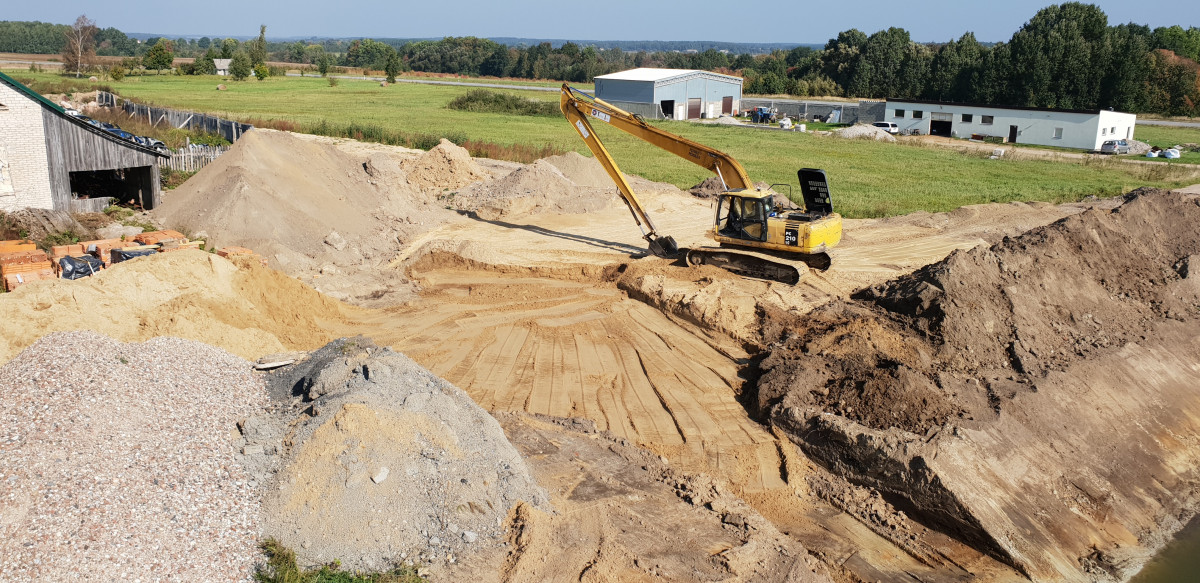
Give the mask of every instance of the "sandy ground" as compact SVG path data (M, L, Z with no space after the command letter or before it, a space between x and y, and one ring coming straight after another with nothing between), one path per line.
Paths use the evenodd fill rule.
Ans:
M649 256L628 211L576 160L517 175L521 165L477 160L466 173L452 150L431 158L421 152L355 142L265 133L219 160L168 197L160 221L181 221L225 243L264 247L277 271L182 253L130 263L87 281L32 284L0 298L6 359L49 329L91 328L127 341L165 333L209 342L250 358L287 350L313 350L334 337L362 334L393 348L459 387L486 410L585 419L612 435L654 453L679 472L710 476L823 561L835 580L1018 580L1022 575L967 545L911 522L881 501L870 514L859 511L872 495L823 470L751 412L747 391L757 380L743 376L764 348L763 313L799 315L943 259L953 251L988 244L1113 201L1060 205L1014 203L973 206L942 214L921 213L881 220L847 220L829 272L812 272L796 287L742 278L715 268L686 268ZM661 230L685 246L702 244L713 213L710 201L642 180L635 185ZM598 525L586 517L560 523L555 533L586 526L597 541L631 525ZM538 198L539 184L557 187L574 181L567 205ZM562 492L573 478L570 472L540 471L543 488ZM278 211L247 221L238 212L255 204L263 196ZM453 186L440 186L422 166L449 163ZM540 572L529 563L505 571L516 580ZM519 192L488 188L507 179ZM150 305L150 318L124 294ZM273 149L272 143L286 143L288 156ZM329 233L329 220L336 221L338 238ZM88 309L102 300L104 311Z

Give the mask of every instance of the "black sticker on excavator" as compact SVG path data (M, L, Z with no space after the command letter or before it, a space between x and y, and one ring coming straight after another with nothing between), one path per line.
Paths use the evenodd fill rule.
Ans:
M784 241L786 245L793 246L798 246L798 229L785 229L784 234Z

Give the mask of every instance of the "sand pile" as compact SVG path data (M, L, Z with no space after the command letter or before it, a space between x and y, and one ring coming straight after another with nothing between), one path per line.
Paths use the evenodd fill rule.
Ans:
M1196 512L1186 504L1200 453L1184 444L1200 438L1196 335L1200 329L1200 229L1200 206L1192 196L1143 189L1114 209L1092 209L996 244L954 253L945 260L856 295L855 301L832 303L800 319L777 313L765 317L766 335L781 343L763 363L764 374L758 385L757 405L815 459L854 480L904 499L923 520L1035 578L1083 580L1081 569L1121 580L1162 541L1145 525L1174 523ZM1079 495L1093 501L1080 508Z
M297 138L286 132L256 130L243 136L230 150L169 195L155 214L164 225L183 228L206 239L210 246L236 245L254 249L291 274L300 274L329 264L354 267L391 257L398 246L398 241L442 222L448 213L412 192L396 163L383 154L364 159L347 154L329 144Z
M568 178L553 164L546 160L539 160L501 178L471 186L459 192L452 201L456 208L474 212L481 218L488 220L513 219L547 212L573 214L590 212L606 208L618 200L613 192L597 188L581 187Z
M576 152L569 152L565 154L548 157L543 160L554 166L569 180L579 186L596 188L615 189L615 184L599 162L594 158L583 156Z
M443 138L440 144L414 160L408 160L402 164L410 182L420 188L429 189L458 189L491 176L473 160L467 150Z
M328 298L280 272L253 266L239 268L226 259L199 251L176 251L117 264L92 277L75 281L55 280L26 285L11 293L0 295L0 363L44 335L54 331L88 329L124 341L139 341L161 335L177 336L219 346L244 358L253 359L268 353L294 349L312 349L338 336L337 329L355 309Z
M437 568L503 545L505 516L519 502L550 512L547 495L536 483L518 452L507 439L498 422L461 391L404 356L359 338L338 340L309 355L306 359L269 376L268 383L279 413L246 421L243 432L251 466L265 485L263 531L295 549L302 564L321 564L337 558L349 569L383 569L406 560Z
M872 139L877 141L896 142L896 137L880 128L865 124L857 124L850 127L837 130L832 133L836 137L846 139Z

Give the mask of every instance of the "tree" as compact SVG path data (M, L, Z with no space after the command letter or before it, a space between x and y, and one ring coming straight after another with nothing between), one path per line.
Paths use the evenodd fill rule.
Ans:
M161 37L151 48L143 58L143 63L145 67L156 70L156 74L160 74L161 69L171 69L174 58L173 46L170 40Z
M251 61L252 66L256 66L265 63L267 55L267 48L265 36L266 25L260 25L260 33L258 37L248 43L248 55Z
M328 73L330 68L331 62L331 56L327 53L322 53L319 58L317 62L319 74L324 78Z
M384 69L386 74L388 83L395 83L397 74L399 73L401 66L401 61L398 55L394 51L387 57Z
M235 80L242 81L250 76L252 69L251 61L249 56L246 51L240 49L233 54L229 67L229 74Z
M81 70L95 53L95 36L98 30L94 22L81 14L73 24L65 30L65 42L62 52L64 63L64 70L74 70L77 78L80 76Z
M220 42L221 50L221 59L231 59L239 48L239 43L236 39L230 38L225 38Z
M194 61L192 69L192 74L197 75L215 75L217 71L215 66L214 59L217 54L213 48L209 48L205 53Z
M207 50L212 45L212 41L209 37L205 36L200 38L197 44L198 48Z
M264 64L259 64L252 67L257 80L262 81L270 76L270 71L268 67Z

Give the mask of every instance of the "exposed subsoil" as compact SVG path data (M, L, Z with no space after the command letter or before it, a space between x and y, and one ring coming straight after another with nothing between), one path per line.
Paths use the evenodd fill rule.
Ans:
M360 334L407 356L495 416L557 513L532 500L506 508L499 530L470 530L479 544L465 543L462 525L429 510L440 536L386 540L385 523L324 540L320 523L276 522L314 562L317 548L332 553L363 533L381 550L360 565L420 556L442 580L822 580L824 570L837 581L1123 579L1194 509L1192 460L1200 412L1187 394L1195 358L1195 203L1187 196L1156 193L1068 205L995 204L876 220L848 220L831 271L810 274L796 287L745 279L716 268L687 268L645 256L645 243L597 162L571 153L527 165L474 159L448 142L429 152L257 130L171 195L156 216L167 227L184 226L214 243L254 247L282 271L232 263L200 252L181 252L124 263L87 281L32 283L0 298L3 359L50 330L89 328L128 342L166 334L208 342L251 360L272 353L315 350L335 338ZM328 498L358 504L382 461L334 451L395 432L396 403L363 400L306 408L344 390L277 396L298 401L259 445L281 457L259 465L274 473L300 458L340 494ZM711 201L637 178L632 182L661 229L686 246L701 243L712 219ZM321 366L342 372L329 387L370 387L369 366L348 357ZM412 369L394 380L406 386L426 373ZM305 458L303 440L325 448ZM351 506L356 517L375 507Z

